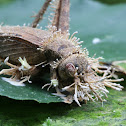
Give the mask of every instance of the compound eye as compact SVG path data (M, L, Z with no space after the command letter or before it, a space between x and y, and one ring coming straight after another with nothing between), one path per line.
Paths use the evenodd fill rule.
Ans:
M76 69L74 65L72 63L68 63L67 65L66 63L66 70L69 74L69 75L73 77L75 73Z

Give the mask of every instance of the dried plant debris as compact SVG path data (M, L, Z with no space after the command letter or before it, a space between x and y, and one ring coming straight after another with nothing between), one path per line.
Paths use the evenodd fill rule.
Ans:
M12 80L17 81L21 84L27 81L31 84L31 81L29 81L30 77L35 75L36 68L41 65L43 68L50 69L50 73L51 79L50 84L45 84L42 88L49 86L48 89L55 86L56 91L55 95L59 96L63 99L65 103L71 103L74 101L80 106L81 106L80 102L92 100L90 101L106 101L102 96L107 96L108 91L105 87L109 87L119 91L123 88L120 84L116 83L124 80L115 78L114 77L114 68L112 71L111 67L98 64L100 58L90 58L86 48L82 49L80 44L83 42L74 36L76 32L72 35L69 34L69 32L62 34L60 29L57 31L56 27L52 26L48 26L48 30L40 30L35 28L33 29L29 27L18 27L20 26L10 27L1 27L0 36L0 46L3 46L4 49L0 48L0 56L4 61L5 64L11 67L10 69L3 69L0 74L4 74L11 75ZM14 52L18 45L27 49L22 51L19 47L16 52ZM4 51L9 52L7 53L3 55ZM15 61L16 65L11 64ZM6 50L5 46L9 47ZM15 48L15 43L17 44ZM17 60L14 58L16 56Z
M123 61L116 61L112 62L112 66L116 69L117 72L121 72L126 75L126 60L121 60Z

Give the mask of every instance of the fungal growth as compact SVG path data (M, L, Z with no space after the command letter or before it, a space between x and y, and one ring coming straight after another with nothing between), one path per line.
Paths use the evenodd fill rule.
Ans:
M48 29L44 30L40 30L40 29L23 26L24 27L16 26L7 26L1 27L0 34L0 56L3 61L7 65L11 67L10 69L3 69L0 73L1 74L11 75L11 79L21 84L27 81L31 84L31 81L29 81L30 77L36 75L40 69L37 69L39 65L44 70L43 74L47 73L50 74L50 84L43 84L42 89L48 86L48 91L51 87L55 87L56 91L55 95L57 95L61 97L65 103L71 103L74 101L80 106L81 106L80 102L92 100L90 101L96 101L100 100L101 102L105 100L103 96L107 96L108 91L105 87L109 87L119 91L123 88L120 84L116 83L124 80L115 78L114 74L114 70L111 69L111 67L105 66L99 64L99 58L89 57L89 54L86 48L82 49L81 46L82 41L75 37L76 32L70 35L68 22L69 22L69 0L59 0L54 17L52 24L48 26ZM59 23L61 19L65 20L67 23ZM68 16L64 17L64 14ZM65 9L63 9L65 5ZM37 21L38 23L38 18Z
M57 79L58 85L57 83L55 87L58 88L58 92L59 96L65 92L67 91L68 92L66 96L63 95L64 102L68 103L72 103L74 99L80 107L80 102L85 101L90 101L88 100L95 101L99 100L102 101L106 100L101 97L106 96L107 98L107 93L109 93L109 92L106 88L106 87L110 87L114 89L119 91L122 90L123 87L119 84L115 83L118 82L123 81L123 78L119 79L118 79L114 78L114 74L114 70L111 69L111 67L103 66L99 64L99 59L101 59L101 57L96 59L88 56L88 51L85 49L82 50L79 46L80 43L76 37L70 38L72 37L67 37L71 39L69 39L65 38L65 41L69 41L69 43L73 43L75 45L74 46L62 49L62 53L61 59L56 62L54 62L51 66L55 74L53 75L55 75L53 79ZM55 36L59 35L58 36L58 41L60 37L60 39L63 40L63 37L61 33L60 35L60 30L58 33L56 30L56 34L54 31ZM55 42L57 41L55 37ZM70 52L66 54L66 52ZM114 79L110 79L113 77ZM59 52L58 52L59 54L61 53Z

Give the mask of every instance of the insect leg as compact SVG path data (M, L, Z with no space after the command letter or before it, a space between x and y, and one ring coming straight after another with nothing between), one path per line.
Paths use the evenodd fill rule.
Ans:
M57 29L58 31L59 27L58 29L59 25L59 21L61 8L61 0L57 1L55 1L59 3L54 3L58 5L54 5L56 10L55 11L54 17L52 21L52 26L55 26ZM56 6L57 6L57 7L56 8Z
M61 0L61 7L60 5L61 9L60 12L59 25L58 29L61 29L61 31L64 35L65 32L66 34L69 29L69 9L70 9L69 5L70 7L69 2L70 4L69 0Z
M55 12L54 17L52 22L52 26L56 26L57 30L60 30L61 28L61 31L63 34L68 32L69 28L69 0L57 0L55 4L57 4L54 6L58 6L54 8L56 9Z
M44 4L38 13L35 17L36 17L32 24L30 25L34 28L36 28L38 23L41 21L39 20L42 20L44 14L47 9L48 6L51 1L52 0L46 0Z

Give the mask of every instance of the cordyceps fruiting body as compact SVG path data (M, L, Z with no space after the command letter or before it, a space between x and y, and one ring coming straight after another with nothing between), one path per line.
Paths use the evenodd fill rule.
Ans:
M18 81L19 85L20 84L26 81L29 81L30 77L35 75L39 71L38 67L42 65L43 69L48 69L51 71L49 73L51 77L51 80L50 84L45 84L42 88L49 86L48 90L52 86L56 88L57 95L64 99L65 103L72 103L74 99L78 105L81 106L79 102L91 100L94 101L99 99L101 101L105 100L102 97L104 94L107 98L107 93L109 92L105 87L110 87L119 91L123 88L120 84L115 83L124 80L122 79L109 79L113 77L114 71L112 71L110 67L104 66L99 65L99 58L95 59L88 56L88 51L85 49L81 49L79 40L74 35L70 36L69 32L62 34L60 30L57 31L54 26L48 26L48 30L42 30L34 28L17 26L13 27L5 26L6 27L1 27L0 32L0 56L4 63L11 67L10 69L3 69L0 74L12 75L11 80ZM47 70L43 74L49 71ZM98 76L100 72L101 76Z

